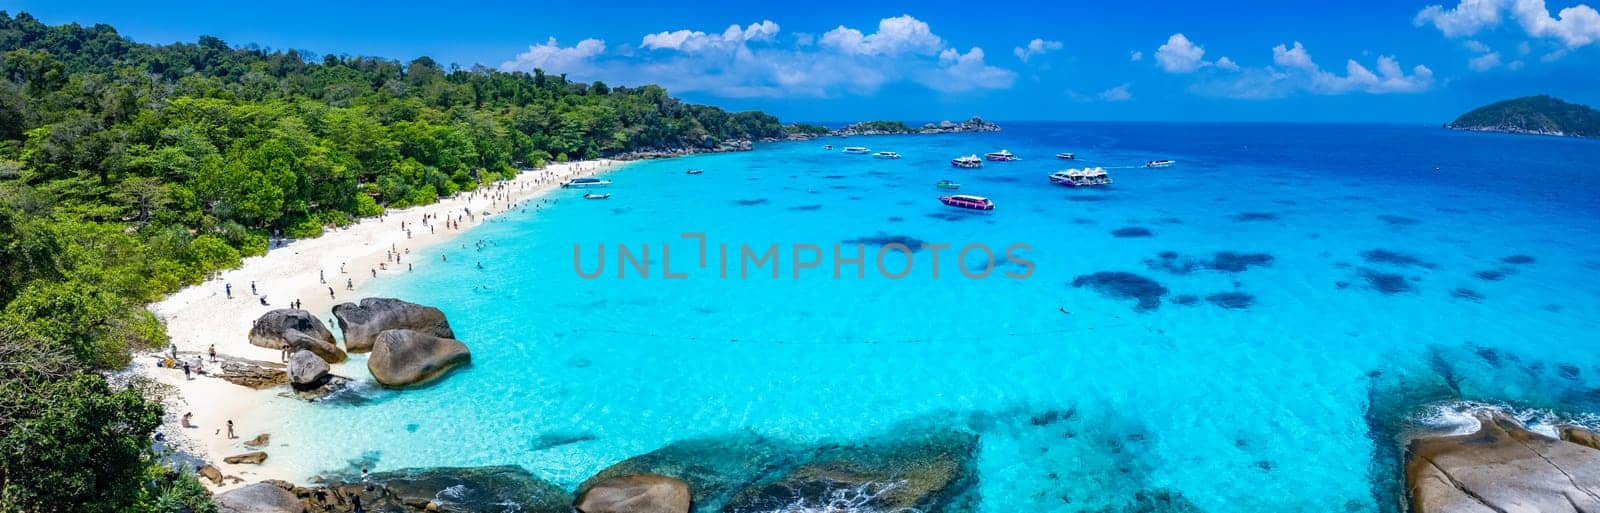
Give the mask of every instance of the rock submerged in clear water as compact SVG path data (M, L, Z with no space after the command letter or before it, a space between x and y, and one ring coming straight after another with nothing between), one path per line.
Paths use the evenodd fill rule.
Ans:
M763 476L781 464L792 460L795 448L768 438L751 435L737 435L725 437L679 441L650 452L623 460L606 468L577 487L580 494L597 483L615 476L638 474L657 474L675 478L688 483L695 511L704 512L718 511L744 486Z
M657 450L618 462L596 474L578 487L579 496L618 476L656 474L686 482L694 512L750 513L773 511L802 511L807 507L822 508L834 500L853 502L864 511L904 511L908 508L924 511L962 511L974 506L977 435L968 432L939 430L863 440L844 445L800 446L753 435L742 435L676 442Z
M1069 284L1075 288L1090 287L1104 296L1116 299L1133 299L1137 301L1135 311L1151 311L1159 308L1163 298L1169 290L1156 281L1133 273L1114 271L1103 271L1091 274L1078 276Z
M821 448L807 461L784 473L778 478L757 483L739 492L722 510L728 513L749 513L775 511L827 510L830 504L852 503L862 511L964 511L974 508L975 494L970 494L977 481L974 463L977 446L977 435L952 431L846 446L834 446Z
M420 513L424 512L481 513L517 512L522 513L572 513L572 495L559 486L539 478L518 466L490 466L486 467L446 467L410 469L373 473L364 482L357 476L338 476L326 479L317 487L297 487L284 482L270 481L264 483L278 485L300 500L293 513L307 512L350 513L354 511L354 497L360 496L364 512L372 513ZM317 488L324 490L328 502L324 505L315 500Z
M392 298L363 298L358 304L344 303L334 306L332 311L344 336L345 348L351 352L366 352L371 351L379 333L388 330L401 329L414 331L441 338L453 339L455 336L443 312L437 308L408 302Z

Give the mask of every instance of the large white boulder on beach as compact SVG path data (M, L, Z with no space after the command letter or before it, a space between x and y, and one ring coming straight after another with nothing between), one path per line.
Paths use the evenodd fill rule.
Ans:
M1472 434L1421 438L1410 442L1406 467L1406 483L1413 510L1418 513L1483 513L1506 512L1575 513L1600 511L1600 450L1546 436L1527 430L1515 419L1497 411L1477 414L1481 429Z
M363 352L372 351L379 333L388 330L408 330L448 339L455 337L442 311L437 308L390 298L363 298L359 304L345 303L334 306L333 312L344 335L346 349L351 352Z
M268 312L257 319L249 333L249 342L254 345L274 349L280 349L286 344L295 350L309 350L329 363L338 363L346 358L345 352L339 349L332 333L318 318L306 310L294 309L276 309Z
M292 493L271 483L261 482L248 485L216 495L214 501L220 513L302 513L305 505Z
M470 352L464 344L452 338L445 338L411 330L387 330L378 334L368 361L368 369L380 384L391 387L402 387L424 384L438 378L457 366L470 362Z
M327 362L310 351L301 349L290 356L287 367L287 372L290 385L298 390L310 389L320 386L330 378L330 367Z

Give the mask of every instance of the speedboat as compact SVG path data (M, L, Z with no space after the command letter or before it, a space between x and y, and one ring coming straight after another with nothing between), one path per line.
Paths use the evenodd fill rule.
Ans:
M973 210L989 211L994 209L994 203L986 198L980 196L968 195L953 195L940 197L939 200L947 206Z
M578 188L605 187L611 185L612 181L595 178L575 178L560 184L564 188Z
M826 150L832 150L833 148L834 147L830 144L826 144L828 145L824 145L823 149Z
M1104 169L1099 167L1082 169L1072 169L1056 172L1049 175L1050 181L1055 184L1068 187L1080 187L1110 185L1112 181Z
M608 193L587 193L583 195L583 199L596 200L600 200L607 199L612 195Z
M936 187L941 189L954 190L958 190L962 186L958 183L950 180L942 180L936 183Z
M895 152L885 151L873 153L873 158L886 159L900 159L901 155Z
M1165 168L1173 166L1176 162L1173 160L1154 160L1147 163L1144 167L1151 168Z
M843 148L843 152L849 154L868 154L872 151L869 148L856 146L850 146Z
M959 157L951 160L952 166L966 169L981 168L983 161L975 154Z
M688 169L685 174L691 175L695 175L702 174L704 171L700 169Z
M1064 152L1056 154L1056 158L1066 160L1074 160L1075 156L1073 153Z
M1013 161L1020 160L1019 158L1007 150L1003 149L1002 150L985 154L985 159L992 161Z

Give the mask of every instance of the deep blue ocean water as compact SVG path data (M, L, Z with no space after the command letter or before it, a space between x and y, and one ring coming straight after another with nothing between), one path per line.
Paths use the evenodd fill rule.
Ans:
M1121 504L1140 489L1163 488L1181 493L1207 511L1378 511L1372 480L1375 446L1365 417L1373 376L1438 368L1441 357L1481 397L1575 414L1600 412L1600 236L1600 142L1454 132L1426 126L1352 125L1014 123L1001 133L870 137L759 145L757 151L635 163L609 175L611 200L587 201L566 190L413 257L417 272L378 282L363 292L440 306L473 354L474 364L425 389L377 393L358 407L278 401L245 421L274 434L271 464L313 473L365 459L377 468L515 464L568 486L621 459L679 440L746 431L801 442L874 436L904 422L957 425L980 431L980 490L985 511L1089 510ZM794 278L790 251L797 244L831 245L866 242L867 278L832 277L832 255ZM781 277L717 275L715 247L780 245ZM1005 261L986 279L967 279L954 251L971 242L997 248L1026 243L1031 276L1011 279L1024 265ZM874 245L894 241L947 243L934 279L933 251L917 251L906 279L877 276ZM1116 183L1095 191L1050 186L1048 172L1086 165L1106 165ZM937 202L939 179L951 179L998 204L991 214L956 211ZM1025 159L963 171L947 165L951 157L1005 148ZM616 245L650 252L650 277L617 276ZM1033 412L1074 411L1071 427L1033 425ZM599 244L606 247L605 276L583 280L574 270L575 244L585 272L595 269ZM845 144L899 152L900 161L841 154ZM709 270L697 268L697 242L679 236L702 232L713 249ZM672 270L688 278L662 279L661 245L671 246ZM1136 167L1162 157L1179 161L1168 170ZM889 253L890 271L904 267L905 256ZM1061 150L1077 153L1076 163L1052 158Z

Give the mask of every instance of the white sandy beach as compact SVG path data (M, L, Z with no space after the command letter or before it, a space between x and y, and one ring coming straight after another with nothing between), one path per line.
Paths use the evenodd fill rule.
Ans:
M240 268L224 272L210 281L178 291L148 308L165 321L172 342L180 352L204 354L214 345L217 354L271 362L281 361L279 350L250 345L246 337L255 319L270 310L289 307L292 301L301 300L302 307L328 322L334 304L358 301L361 286L378 277L408 272L407 266L438 265L430 261L413 260L405 253L445 242L511 207L555 189L562 181L614 169L620 161L602 160L559 164L520 173L515 179L490 185L429 205L385 212L384 216L330 231L315 239L299 240L269 250L267 255L245 259ZM237 476L249 483L267 479L291 479L295 476L278 475L253 465L224 465L223 457L252 451L241 444L261 433L244 425L236 425L236 439L227 439L224 425L287 389L255 390L209 376L186 380L182 369L166 369L155 366L164 351L135 355L134 368L140 374L176 388L179 394L169 399L163 431L169 439L219 468L223 474ZM370 377L364 365L335 364L332 373L361 381ZM400 263L388 262L386 270L377 268L388 259L391 248L402 253ZM192 428L182 428L179 421L185 412L192 412ZM459 220L459 229L447 229L444 219ZM425 214L436 218L431 227L421 224ZM226 284L232 284L232 299L225 295ZM269 306L262 306L259 297L266 296ZM217 370L207 359L207 371ZM345 289L348 279L355 290ZM271 456L270 444L264 450Z

